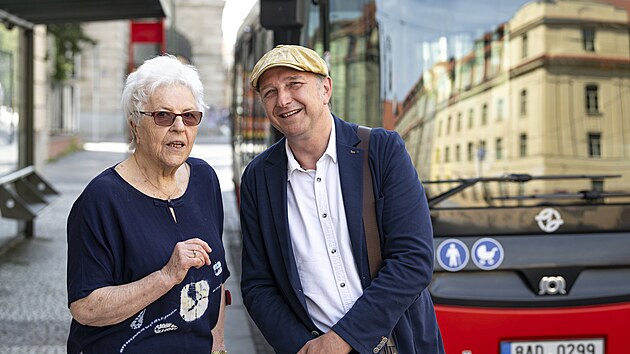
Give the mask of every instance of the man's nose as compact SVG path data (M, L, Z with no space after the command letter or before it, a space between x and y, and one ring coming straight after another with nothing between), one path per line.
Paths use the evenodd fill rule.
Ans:
M278 100L277 102L278 106L282 107L286 106L292 102L292 97L290 91L286 89L280 89L278 92Z

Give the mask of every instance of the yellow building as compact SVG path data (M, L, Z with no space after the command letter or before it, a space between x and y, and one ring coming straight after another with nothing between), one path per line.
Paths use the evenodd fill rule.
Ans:
M516 184L479 185L455 199L456 203L481 202L482 196L499 196L503 194L537 194L587 190L630 191L630 22L628 10L595 0L532 1L519 9L510 20L477 40L469 55L434 65L425 71L415 87L406 98L395 129L402 135L423 181L479 177L496 177L508 173L527 173L535 176L550 175L623 175L619 178L596 178L529 182L525 188ZM427 190L434 194L447 188L448 184L427 184Z

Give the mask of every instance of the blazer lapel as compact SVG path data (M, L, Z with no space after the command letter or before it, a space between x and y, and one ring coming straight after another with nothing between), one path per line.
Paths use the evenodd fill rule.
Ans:
M265 170L265 176L268 195L270 199L272 208L272 216L281 253L280 257L284 263L291 285L296 296L306 311L306 302L303 294L296 263L289 234L287 203L287 160L285 146L285 140L284 138L275 145L274 150L267 159L268 166Z
M362 206L363 198L363 182L362 177L363 165L363 155L368 152L358 148L357 146L360 141L353 125L347 123L336 117L335 118L337 141L337 153L339 165L340 180L344 204L353 253L363 283L363 278L367 264L367 260L365 256L365 239L363 233Z

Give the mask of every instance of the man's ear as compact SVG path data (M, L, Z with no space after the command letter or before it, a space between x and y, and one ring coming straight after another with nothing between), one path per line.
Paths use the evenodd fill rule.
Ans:
M323 81L324 98L324 102L327 106L328 105L331 99L332 95L332 80L330 76L327 76Z

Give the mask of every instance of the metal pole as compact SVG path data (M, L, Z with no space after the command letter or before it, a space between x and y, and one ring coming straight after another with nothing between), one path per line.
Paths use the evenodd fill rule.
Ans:
M23 30L24 56L23 65L24 69L23 98L23 111L20 117L20 124L22 128L21 136L23 140L19 142L21 147L17 165L21 168L35 165L35 148L34 95L34 60L35 56L34 51L34 31L31 27ZM24 236L29 237L34 236L34 221L29 220L24 223Z
M329 56L330 46L330 19L329 0L319 0L320 12L320 25L322 38L323 50L325 56Z

